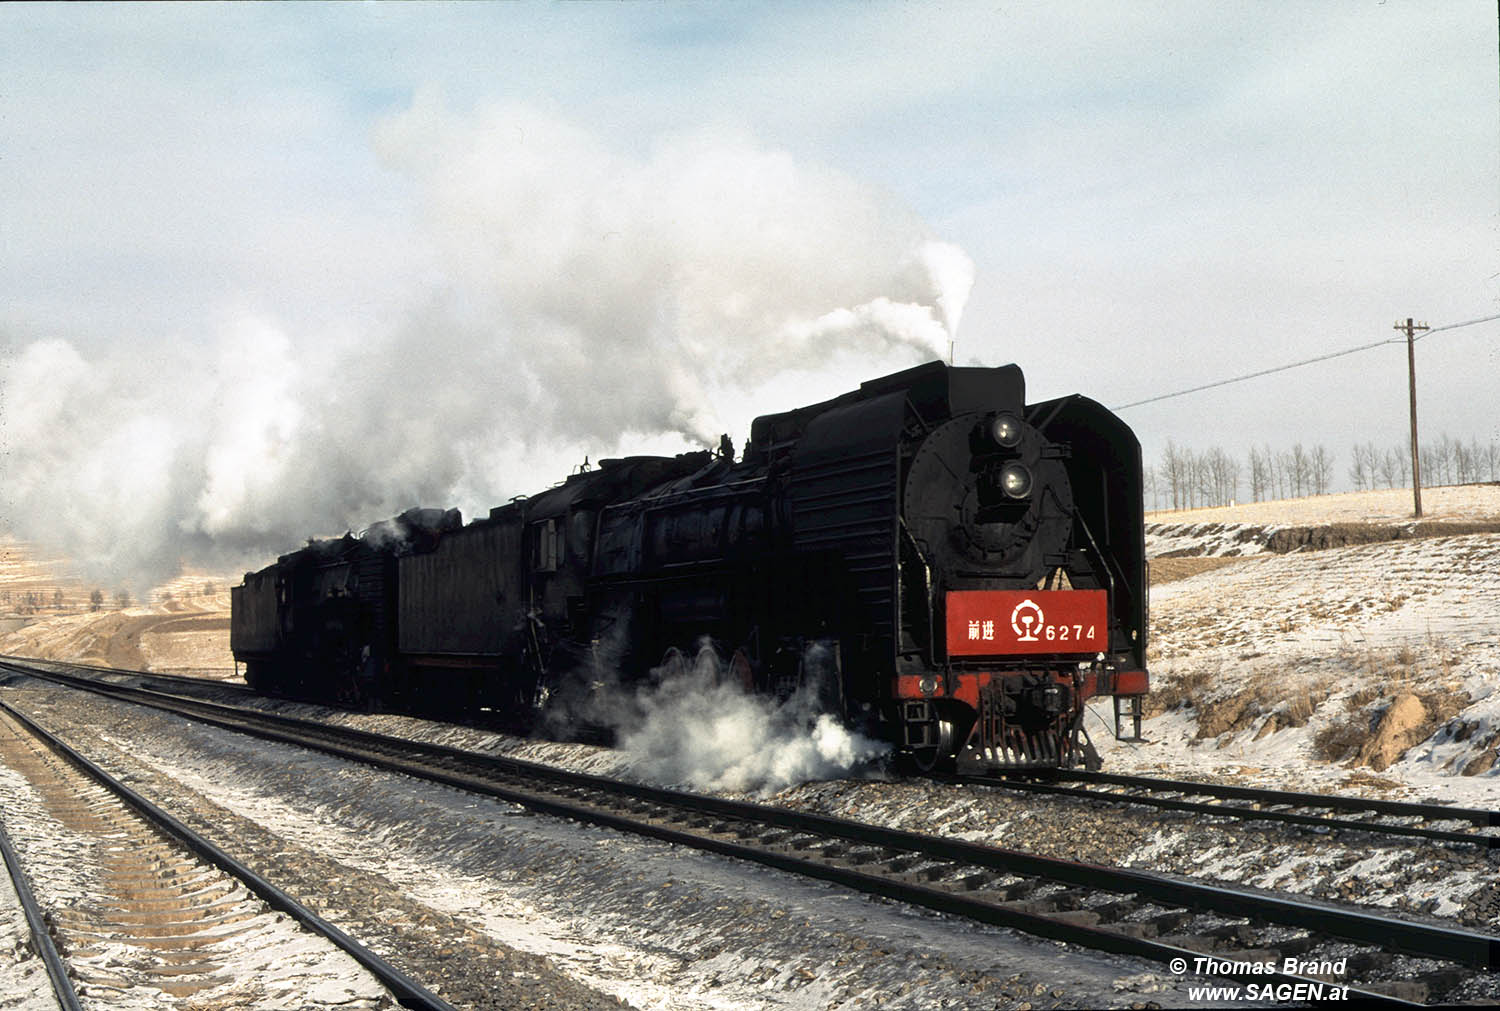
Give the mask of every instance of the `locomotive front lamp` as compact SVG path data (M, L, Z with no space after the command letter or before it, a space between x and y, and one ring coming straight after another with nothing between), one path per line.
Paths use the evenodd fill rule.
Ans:
M1003 448L1014 448L1021 442L1022 430L1019 420L1013 415L1006 413L1000 413L990 422L990 436L996 444Z
M1030 496L1034 481L1031 471L1023 464L1012 461L1003 467L1000 474L1000 485L1005 494L1012 499L1024 499Z

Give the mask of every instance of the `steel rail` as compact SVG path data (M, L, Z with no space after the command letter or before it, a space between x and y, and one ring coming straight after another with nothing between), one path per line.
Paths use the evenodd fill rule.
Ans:
M2 823L0 823L0 850L32 935L34 948L43 962L54 992L62 1011L82 1011L80 1000L47 926L42 909L38 903L23 869L18 852L14 848Z
M255 694L242 679L238 680L201 677L166 672L109 667L72 661L54 661L0 654L0 666L11 664L24 669L33 664L41 664L103 674L142 678L188 685L201 685L240 693Z
M272 908L284 913L345 951L389 989L402 1006L425 1011L458 1011L452 1006L261 875L116 778L74 749L26 714L0 699L0 707L57 752L155 825L201 857L242 882Z
M823 836L825 842L794 845L795 850L829 849L829 842L856 845L1068 885L1135 896L1152 902L1287 925L1400 952L1491 971L1500 963L1500 937L1398 919L1377 914L1110 867L1073 862L791 810L669 790L436 745L114 685L102 686L66 675L49 675L65 684L149 705L261 738L292 743L471 791L484 793L537 810L731 855L977 920L1110 951L1163 961L1204 956L1204 952L1043 916L1007 903L855 870L835 859L812 862L787 856L787 845L732 843L671 827L681 817L638 818L558 797L556 790L621 794L639 803L742 824L740 828L718 833L748 838L774 830ZM1289 975L1282 981L1303 984L1317 981ZM1389 996L1366 990L1369 999L1390 1000Z
M1281 791L1232 785L1158 779L1124 774L1067 770L1062 773L1063 778L1077 781L1153 789L1172 790L1254 801L1271 800L1276 803L1372 812L1385 815L1426 817L1430 820L1452 820L1469 821L1477 827L1500 827L1500 811L1435 804L1428 804L1344 795Z
M1349 830L1480 846L1489 849L1500 849L1500 834L1397 824L1299 813L1291 808L1360 811L1379 816L1419 817L1429 821L1468 821L1479 829L1500 826L1500 812L1338 795L1299 793L1256 788L1066 770L1057 774L1057 779L1115 785L1152 792L1136 794L1063 785L1055 781L1001 777L966 777L947 780L1033 793L1138 805L1217 817L1278 822L1328 830ZM1243 801L1287 808L1282 810L1190 799L1186 796L1213 796L1228 801Z

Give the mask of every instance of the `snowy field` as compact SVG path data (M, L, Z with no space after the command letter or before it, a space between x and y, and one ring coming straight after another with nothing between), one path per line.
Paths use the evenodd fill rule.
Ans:
M1424 490L1424 517L1432 526L1410 529L1411 492L1372 492L1148 516L1148 551L1157 559L1170 553L1196 556L1153 561L1156 569L1202 570L1152 586L1150 659L1153 693L1141 745L1103 741L1109 769L1445 800L1469 806L1500 808L1500 651L1500 532L1442 534L1446 523L1468 530L1500 517L1500 485ZM1401 530L1401 538L1278 554L1265 549L1279 530L1321 528L1326 539L1358 541L1366 527Z
M1266 525L1326 525L1344 523L1405 523L1412 520L1413 496L1410 487L1344 493L1198 509L1147 513L1147 523L1194 524L1215 522ZM1473 484L1469 485L1430 487L1422 490L1423 519L1433 521L1467 521L1500 520L1500 484Z

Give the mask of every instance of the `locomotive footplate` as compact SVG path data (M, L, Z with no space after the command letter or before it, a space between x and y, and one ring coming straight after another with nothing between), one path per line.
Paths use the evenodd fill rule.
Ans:
M1076 695L1073 687L1044 673L995 678L980 688L976 721L958 757L959 771L980 772L1017 769L1066 767L1074 762L1076 752L1073 728Z

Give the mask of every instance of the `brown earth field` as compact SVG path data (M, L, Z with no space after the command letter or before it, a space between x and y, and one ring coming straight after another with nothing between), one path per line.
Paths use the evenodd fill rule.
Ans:
M214 574L188 573L151 590L144 602L120 608L114 594L106 593L98 611L89 604L91 587L67 564L12 538L0 536L0 654L87 663L127 669L199 674L212 677L233 677L236 669L229 648L229 579Z

